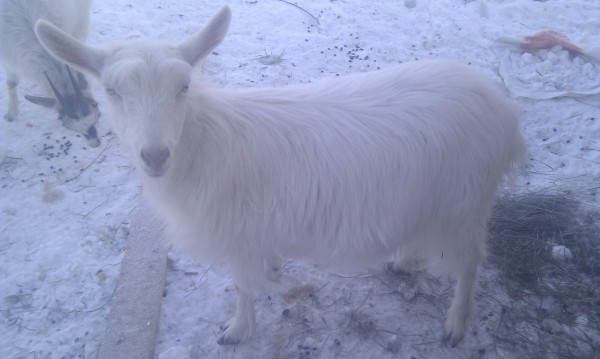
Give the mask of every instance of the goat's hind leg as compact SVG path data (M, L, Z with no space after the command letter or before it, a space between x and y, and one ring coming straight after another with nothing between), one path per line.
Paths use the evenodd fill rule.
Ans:
M477 273L478 267L485 257L485 244L486 222L487 216L481 216L470 223L466 223L462 230L454 234L452 246L447 247L444 259L448 261L449 269L456 277L457 281L453 299L449 309L447 319L444 328L444 340L454 347L462 340L465 335L472 320L474 309L474 298L477 279Z
M275 282L278 280L280 273L282 269L283 258L279 255L273 253L264 260L265 274L266 278L270 281Z
M18 114L18 103L17 88L19 81L19 79L17 75L7 70L6 84L8 104L7 105L7 109L4 115L4 118L9 121L16 121Z
M453 300L448 312L448 316L445 323L444 340L448 342L454 347L462 340L468 328L473 316L474 300L474 295L477 277L477 271L478 263L474 263L465 266L458 274L456 287Z
M474 297L476 285L478 267L485 257L485 221L482 220L480 223L473 225L467 230L455 237L457 239L452 247L448 248L445 259L449 260L450 270L454 272L457 280L453 301L448 311L448 315L445 324L444 340L454 347L463 339L472 320L474 308Z

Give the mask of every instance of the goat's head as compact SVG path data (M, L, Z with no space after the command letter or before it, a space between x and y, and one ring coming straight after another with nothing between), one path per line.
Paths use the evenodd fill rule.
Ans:
M44 73L48 83L49 88L55 97L48 97L25 95L26 99L33 103L57 110L59 115L59 119L63 124L67 128L84 135L91 147L98 147L100 144L97 131L97 124L100 113L96 102L87 91L88 85L84 76L77 71L75 76L68 66L64 65L64 72L58 72L61 79L61 86L57 87L48 74ZM62 92L58 87L63 88Z
M148 176L159 177L166 173L169 167L171 155L180 139L183 131L187 110L188 90L192 76L193 67L209 54L223 39L227 32L231 16L229 8L225 7L218 12L204 29L178 45L140 40L133 40L108 49L99 49L90 47L74 39L48 22L39 19L34 30L42 44L52 55L80 70L88 73L101 81L105 89L111 121L118 136L131 152L135 162Z

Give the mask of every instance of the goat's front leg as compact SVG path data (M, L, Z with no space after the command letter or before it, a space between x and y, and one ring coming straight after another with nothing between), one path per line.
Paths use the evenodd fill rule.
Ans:
M237 296L237 307L235 315L222 326L223 334L218 340L218 344L225 345L233 345L244 341L252 335L256 326L256 319L253 300L253 295L243 291L236 285Z
M16 121L18 114L18 104L17 87L19 82L19 78L16 74L7 71L6 84L8 104L7 105L7 109L4 116L8 121Z

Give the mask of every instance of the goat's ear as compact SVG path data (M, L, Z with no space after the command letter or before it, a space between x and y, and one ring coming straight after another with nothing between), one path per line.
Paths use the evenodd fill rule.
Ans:
M92 48L80 42L52 24L44 20L38 20L35 26L35 33L42 46L51 54L58 59L76 68L89 73L99 78L106 57L104 52Z
M57 103L56 99L50 97L46 97L29 95L25 95L25 98L29 101L35 104L43 106L49 108L56 109L57 107Z
M222 42L228 30L231 18L231 12L229 7L225 6L215 15L204 29L194 35L188 40L180 44L179 47L186 61L193 66L208 55L208 54Z

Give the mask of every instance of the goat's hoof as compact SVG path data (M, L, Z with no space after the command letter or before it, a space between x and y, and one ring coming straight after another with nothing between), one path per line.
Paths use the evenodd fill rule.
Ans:
M230 323L233 319L221 326L221 330L223 330L224 331L220 338L219 338L217 343L220 345L235 345L240 343L241 339L236 336L236 333L231 333L236 331L228 330L233 327Z
M228 321L220 327L223 332L221 336L218 340L218 345L235 345L240 343L244 341L250 337L253 331L253 328L248 326L250 324L243 321L238 320L234 317Z
M240 341L229 337L224 334L218 339L217 343L220 345L236 345L240 343Z
M464 336L467 328L454 328L448 320L445 324L444 336L442 340L444 343L448 344L452 347L456 347L460 343Z
M17 115L15 114L6 113L4 116L4 120L5 119L10 122L12 122L16 121L17 117Z

